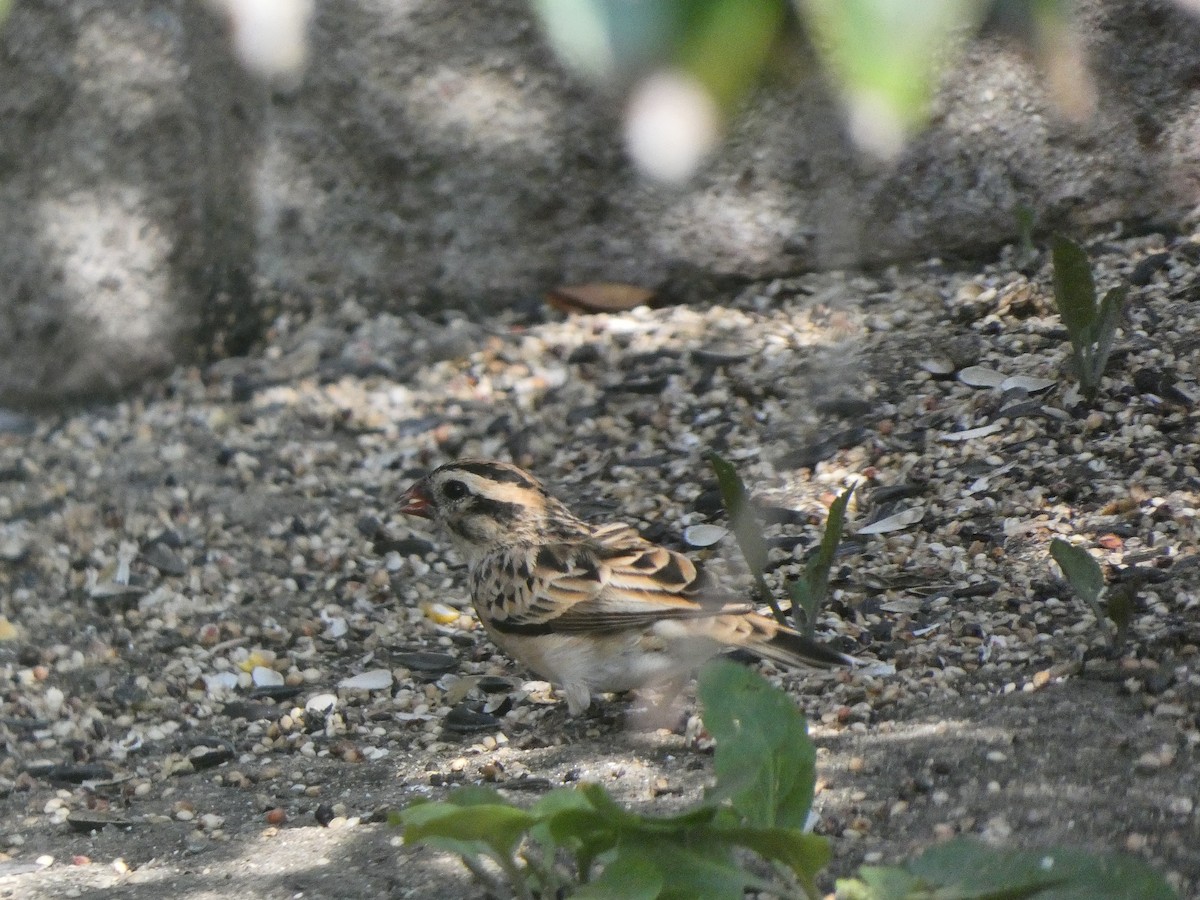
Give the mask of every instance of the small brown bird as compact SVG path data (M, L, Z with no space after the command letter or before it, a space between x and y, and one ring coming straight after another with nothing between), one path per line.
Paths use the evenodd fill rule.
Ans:
M402 497L402 512L440 522L468 564L470 591L478 616L493 641L507 654L562 688L572 716L587 710L593 692L624 691L679 680L722 649L743 648L763 658L791 666L808 664L823 667L852 664L854 660L752 611L752 604L714 598L702 571L685 556L645 540L632 528L621 523L594 527L577 518L534 477L511 463L469 458L439 467L414 484Z

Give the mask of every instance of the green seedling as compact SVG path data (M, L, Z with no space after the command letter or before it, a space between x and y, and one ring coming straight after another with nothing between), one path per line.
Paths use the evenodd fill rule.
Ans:
M1015 213L1018 235L1016 254L1017 265L1022 268L1031 264L1038 258L1038 251L1034 243L1034 236L1036 224L1036 213L1033 208L1023 203L1019 203L1015 209Z
M424 844L459 855L471 871L497 896L508 894L525 900L559 896L582 898L646 898L687 897L740 900L748 889L780 896L820 897L814 878L830 859L827 839L804 832L815 785L815 753L803 717L786 694L749 669L727 661L715 661L702 671L698 691L708 730L716 741L714 785L697 805L680 814L662 817L637 813L622 807L597 783L551 791L525 811L490 788L466 787L454 790L444 802L415 802L394 816L407 844ZM771 869L745 867L747 853L773 864Z
M806 561L804 574L800 578L787 582L786 588L792 601L792 616L796 629L811 639L814 635L818 612L828 592L830 570L840 541L845 519L845 512L854 489L853 485L840 495L831 505L821 543L817 551Z
M761 525L754 514L748 491L733 466L714 452L709 452L708 457L716 475L724 504L730 519L736 539L753 577L760 597L768 603L777 620L782 624L787 624L785 617L772 595L764 575L767 562L767 548ZM846 508L853 492L853 487L843 493L831 506L820 548L807 560L803 576L786 583L785 588L791 600L792 617L795 628L809 638L813 637L820 607L828 592L829 575L844 525Z
M1089 404L1095 401L1113 344L1127 290L1124 285L1110 289L1098 302L1091 267L1084 251L1076 244L1061 236L1056 236L1052 246L1054 295L1056 304L1070 339L1081 392Z
M1132 617L1132 596L1126 598L1122 592L1115 603L1109 598L1107 615L1101 601L1105 598L1107 587L1100 565L1085 549L1075 546L1060 538L1053 538L1050 547L1050 553L1077 595L1091 608L1099 625L1103 627L1105 622L1111 620L1115 627L1115 632L1111 635L1114 646L1122 639Z
M781 624L787 625L786 617L778 605L765 579L765 571L768 560L767 547L761 526L755 514L748 490L734 467L715 452L709 452L707 456L716 476L723 503L728 514L736 540L753 578L760 598L769 605L776 620Z

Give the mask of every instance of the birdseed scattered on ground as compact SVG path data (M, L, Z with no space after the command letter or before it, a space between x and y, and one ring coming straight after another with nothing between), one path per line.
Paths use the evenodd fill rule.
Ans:
M0 894L50 898L124 885L131 896L321 895L335 885L343 898L470 892L460 866L433 851L400 848L386 812L461 783L488 782L529 801L560 784L599 779L628 803L676 810L697 798L708 780L709 754L699 730L631 732L628 700L611 699L596 719L568 720L552 689L498 654L481 633L466 597L462 567L441 536L395 513L394 499L422 471L460 455L500 457L532 469L585 519L622 519L748 583L703 454L714 449L735 463L767 524L772 584L797 575L820 537L828 504L849 485L858 485L818 634L869 665L842 673L765 672L788 687L809 717L818 748L818 830L832 837L835 874L904 855L957 833L1018 847L1058 842L1133 852L1154 862L1188 896L1200 889L1200 661L1199 240L1152 236L1091 245L1099 286L1134 285L1099 402L1084 406L1069 371L1070 348L1050 295L1048 266L956 269L936 261L868 276L825 273L755 284L709 305L572 317L371 315L350 299L321 310L277 298L283 311L258 355L180 370L136 400L16 426L0 435L0 660L7 686L0 700ZM1134 604L1128 639L1118 652L1047 556L1055 536L1088 549Z

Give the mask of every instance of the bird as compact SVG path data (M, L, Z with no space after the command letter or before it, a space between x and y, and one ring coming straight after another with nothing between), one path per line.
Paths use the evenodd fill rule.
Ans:
M467 565L470 593L478 618L492 641L506 654L558 687L572 717L587 711L594 694L676 685L718 652L741 648L756 656L793 667L806 665L827 668L853 664L857 661L754 611L753 604L720 594L702 568L685 555L649 541L628 524L591 525L577 517L534 476L514 464L488 459L461 459L436 468L414 483L400 498L400 513L431 520L444 529Z

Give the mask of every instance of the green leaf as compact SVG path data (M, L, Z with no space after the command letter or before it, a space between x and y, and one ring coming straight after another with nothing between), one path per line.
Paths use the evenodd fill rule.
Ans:
M785 4L779 0L709 0L701 4L691 4L692 15L679 54L679 62L702 83L722 108L728 110L749 91L765 66L787 12Z
M605 825L623 833L647 832L669 834L702 827L712 822L719 812L716 806L706 803L677 815L664 817L634 813L619 805L601 785L594 783L583 783L577 790L587 799L598 818Z
M545 823L554 845L573 851L580 876L585 878L597 857L613 849L618 843L621 833L592 809L564 809L555 814Z
M661 874L664 886L659 896L663 900L742 900L747 889L770 890L770 884L740 867L734 858L729 845L714 841L698 841L686 847L675 843L667 843L639 848L644 858L651 862Z
M1034 244L1033 239L1037 218L1036 211L1031 207L1023 203L1018 203L1014 212L1018 234L1018 259L1027 263L1037 258L1037 250Z
M655 900L664 888L664 878L658 867L640 853L627 851L618 853L606 867L598 878L584 885L570 896L579 900Z
M555 837L561 840L572 835L582 840L587 856L584 860L589 866L593 858L624 842L656 844L665 841L689 839L702 832L718 815L720 810L712 804L704 804L674 816L663 817L634 813L619 805L601 785L586 782L577 789L587 800L591 808L585 811L568 809L556 815L550 825Z
M1075 591L1093 610L1098 623L1104 623L1105 616L1099 602L1105 587L1104 577L1101 568L1094 558L1083 548L1077 547L1060 538L1053 538L1050 547L1050 553L1062 570L1067 580Z
M846 509L854 489L852 485L831 504L820 546L817 551L806 563L803 577L787 584L787 589L793 603L793 620L797 629L811 639L814 635L817 616L821 605L827 595L829 575L841 537L844 526ZM803 612L802 618L797 612Z
M815 633L815 623L819 610L823 592L815 589L810 581L807 570L804 576L787 582L785 586L792 604L792 612L793 626L808 638L813 638Z
M977 0L801 0L797 4L806 15L806 30L814 34L815 49L822 54L848 107L851 132L859 144L884 155L897 152L900 141L925 123L939 75L946 66L952 64L964 42L954 40L956 34L970 33L988 7Z
M1059 848L1042 851L1019 851L995 849L968 839L958 839L930 849L904 866L861 867L858 880L838 881L838 897L847 900L1001 900L1088 900L1102 896L1108 900L1175 900L1175 895L1167 883L1140 860L1119 854L1097 855Z
M786 624L786 620L773 597L764 577L768 556L767 548L762 529L754 513L749 493L734 467L716 453L710 451L707 456L716 476L723 503L728 514L739 547L755 580L761 598L769 604L777 620L782 624Z
M840 540L844 526L846 509L855 489L853 485L839 496L831 505L818 556L823 573L826 580Z
M445 802L460 806L499 805L511 805L493 788L481 785L465 785L454 789L446 798Z
M608 824L612 827L623 830L635 829L642 821L641 817L626 810L612 798L601 785L594 783L584 783L579 786L580 792L585 796L597 814Z
M1056 236L1053 241L1054 289L1056 303L1071 341L1081 389L1089 403L1095 400L1114 340L1127 290L1125 286L1113 288L1097 303L1096 290L1090 264L1084 251L1077 245L1062 236Z
M1111 350L1128 290L1127 286L1123 285L1111 289L1107 292L1100 303L1095 330L1096 347L1094 355L1092 376L1097 385L1104 372Z
M529 812L538 822L530 829L529 837L541 847L546 858L552 859L559 846L574 852L581 845L576 834L570 829L562 830L562 841L551 825L557 817L572 811L590 814L590 805L586 797L574 788L559 788L551 791L541 797L531 808Z
M864 866L859 869L859 879L838 879L836 883L836 895L839 900L909 900L909 898L928 897L928 892L923 893L923 881L899 866L890 866L878 867Z
M1134 616L1136 598L1141 586L1140 582L1131 580L1123 583L1107 592L1105 604L1108 618L1116 625L1116 639L1119 643L1124 640Z
M1052 243L1053 277L1055 300L1073 346L1082 353L1094 343L1097 312L1095 286L1090 263L1085 252L1075 243L1060 235L1055 235Z
M704 722L716 741L714 764L716 783L709 800L728 799L749 825L803 828L811 808L815 779L815 749L808 737L805 720L786 693L774 687L754 671L731 662L720 660L708 664L700 674L698 694L704 709Z
M718 839L732 842L753 851L763 858L781 863L791 869L794 873L807 881L813 879L828 863L831 857L829 843L826 838L793 828L759 828L744 826L733 826L714 830L714 834Z
M903 867L930 888L939 889L937 896L965 900L1011 900L1032 896L1042 900L1089 900L1100 897L1112 900L1174 900L1175 894L1168 884L1141 860L1120 854L1092 854L1081 851L1056 848L1040 851L1021 851L994 849L969 839L957 839L930 849Z
M508 859L525 833L536 821L535 817L517 807L509 805L440 802L411 806L400 812L405 843L427 843L459 853L478 853L483 846L498 854Z
M590 809L590 804L586 796L577 789L572 787L554 789L543 795L529 810L530 814L543 821L551 818L561 812L571 809Z

